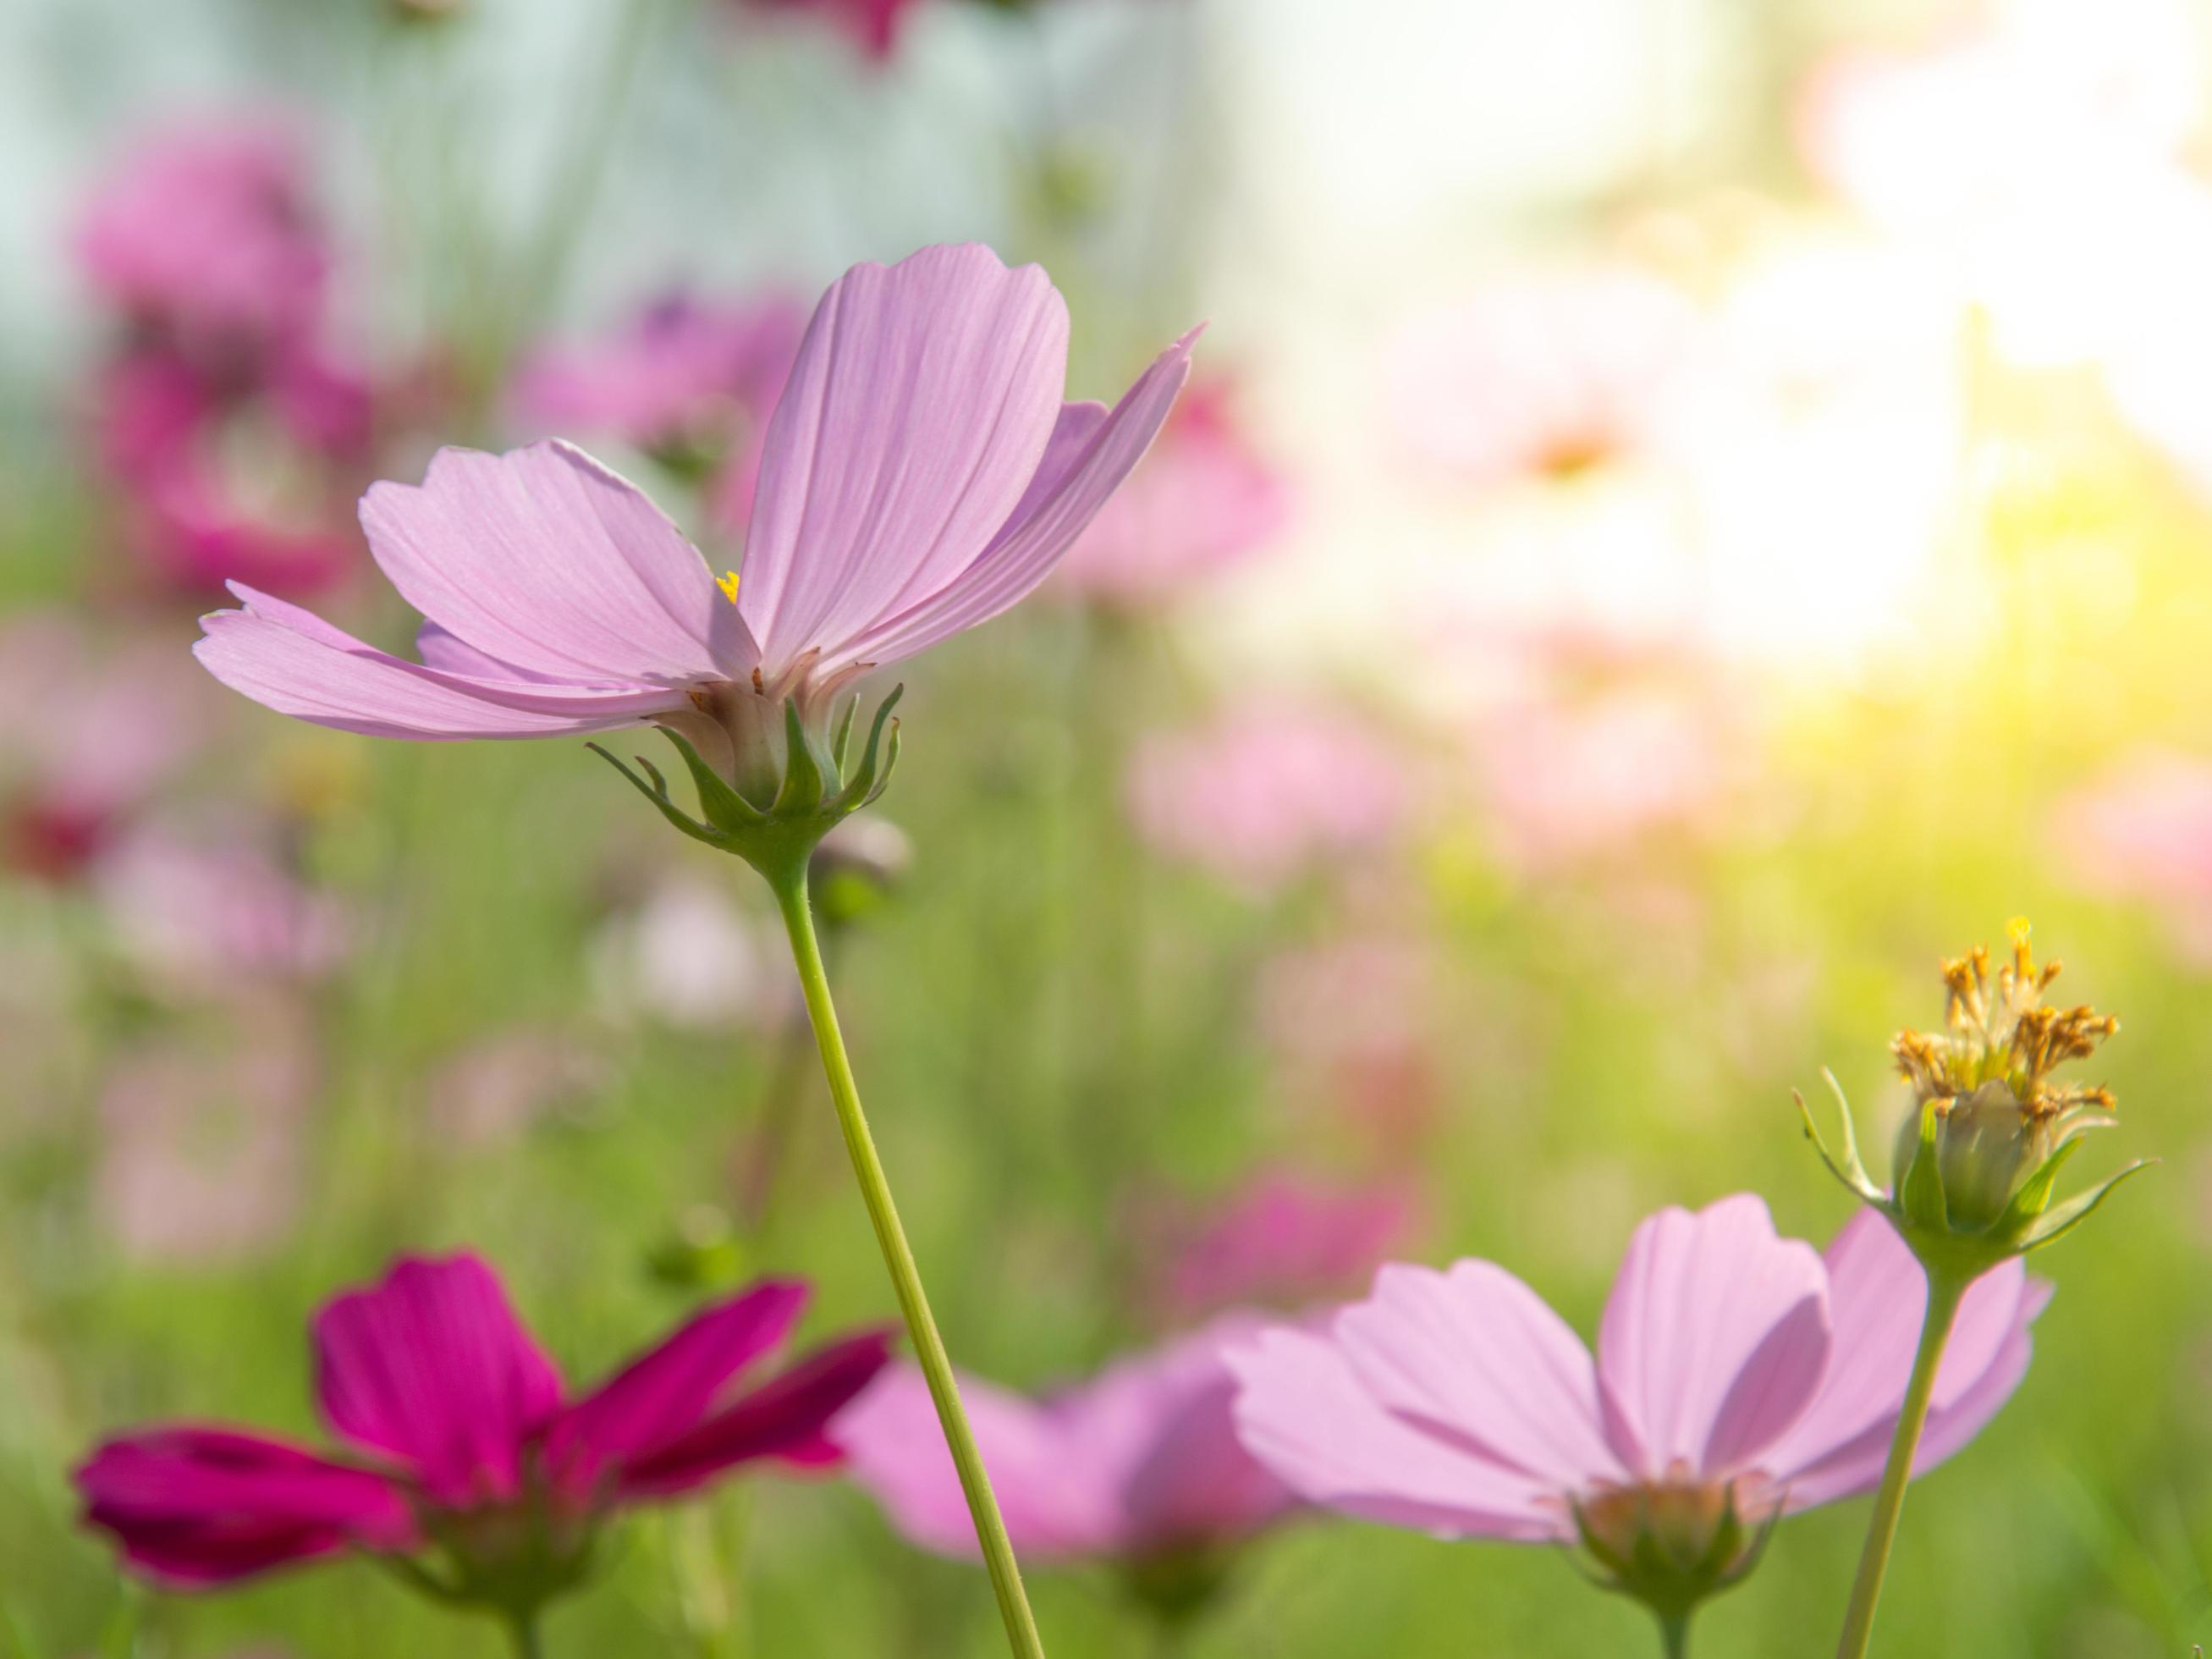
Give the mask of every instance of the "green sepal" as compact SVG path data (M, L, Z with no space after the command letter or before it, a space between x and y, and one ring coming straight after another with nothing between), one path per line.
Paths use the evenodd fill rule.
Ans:
M841 817L878 798L890 778L890 764L895 763L897 742L896 723L890 720L891 712L903 694L903 685L895 686L877 711L858 763L836 795L826 804L827 809ZM890 757L878 773L879 757L887 723L891 728Z
M2140 1160L2129 1165L2095 1187L2050 1209L2021 1237L2016 1248L2022 1254L2051 1243L2086 1219L2121 1182L2161 1161L2154 1158Z
M815 751L794 698L787 698L784 704L786 751L785 775L769 811L775 817L796 817L811 813L820 805L836 775L835 767Z
M1922 1104L1916 1152L1908 1168L1897 1179L1897 1206L1911 1227L1936 1235L1950 1231L1941 1169L1939 1136L1941 1121L1934 1101Z
M736 836L764 825L769 819L707 763L686 738L671 726L660 727L683 759L698 792L701 808L708 821L728 836Z
M2077 1139L2064 1142L2033 1171L2012 1198L2006 1209L1989 1230L1992 1237L2013 1241L2024 1238L2049 1208L2056 1180L2069 1157L2082 1144Z
M1823 1075L1837 1100L1841 1123L1841 1158L1832 1152L1815 1125L1802 1093L1792 1090L1808 1138L1832 1176L1862 1201L1879 1206L1886 1205L1888 1197L1872 1180L1863 1162L1856 1142L1854 1121L1849 1103L1832 1073L1824 1071Z
M842 781L848 758L849 741L860 701L857 691L847 699L835 730L830 753L835 775Z
M695 819L678 807L667 793L665 779L642 757L636 757L640 765L653 775L653 783L650 784L617 757L597 743L589 743L586 747L601 757L637 789L676 828L696 840L725 851L734 850L726 835Z

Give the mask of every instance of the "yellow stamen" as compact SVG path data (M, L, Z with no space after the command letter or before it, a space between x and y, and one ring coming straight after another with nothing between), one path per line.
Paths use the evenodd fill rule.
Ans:
M737 603L740 578L738 572L733 569L726 572L724 576L716 580L715 584L732 605Z

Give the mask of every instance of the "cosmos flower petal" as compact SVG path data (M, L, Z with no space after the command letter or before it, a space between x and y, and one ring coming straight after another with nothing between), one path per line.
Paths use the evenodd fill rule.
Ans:
M772 676L811 647L845 660L844 645L878 621L933 594L972 562L1006 522L1037 471L1060 410L1068 333L1066 305L1040 268L1006 269L987 246L969 245L927 247L896 265L857 264L832 285L818 305L767 434L738 603Z
M886 662L904 658L999 614L1030 593L1044 580L1139 462L1156 437L1188 375L1190 350L1199 331L1194 330L1156 359L1110 412L1099 418L1097 404L1066 404L1033 485L987 549L939 590L872 627L836 653L842 660Z
M599 1469L678 1439L696 1427L735 1376L786 1336L805 1307L807 1288L793 1280L764 1282L696 1316L659 1345L637 1358L587 1396L565 1410L546 1432L547 1458L564 1480L587 1487Z
M804 1467L821 1467L836 1461L827 1434L833 1421L874 1379L887 1363L894 1334L887 1328L861 1333L817 1351L761 1386L746 1393L688 1432L666 1442L642 1448L624 1464L618 1490L625 1498L664 1498L693 1489L742 1462L769 1456Z
M177 1426L149 1430L105 1442L74 1474L88 1523L113 1535L127 1559L155 1580L176 1588L206 1588L332 1553L357 1543L370 1548L411 1548L416 1526L401 1492L384 1476L336 1463L274 1439L222 1428Z
M447 1504L514 1497L520 1488L522 1448L559 1409L562 1389L557 1372L518 1320L496 1277L482 1260L464 1255L445 1259L403 1258L378 1285L340 1296L322 1308L313 1322L319 1397L331 1426L354 1443L410 1465L433 1502Z
M420 487L381 481L362 497L360 519L377 562L404 598L428 620L490 658L534 672L571 680L678 684L749 673L757 655L702 558L665 514L630 483L571 446L551 440L497 455L452 447L437 453Z
M1725 1477L1779 1437L1802 1414L1821 1383L1830 1347L1826 1271L1809 1245L1778 1238L1762 1200L1740 1194L1694 1213L1672 1207L1645 1220L1632 1238L1603 1317L1598 1364L1610 1438L1633 1473L1656 1477L1675 1464L1706 1477Z
M1480 1455L1462 1441L1432 1435L1376 1400L1334 1342L1307 1331L1279 1327L1227 1352L1226 1363L1240 1384L1234 1415L1245 1449L1295 1492L1313 1503L1358 1517L1450 1537L1486 1537L1535 1541L1561 1538L1569 1524L1565 1509L1526 1474Z

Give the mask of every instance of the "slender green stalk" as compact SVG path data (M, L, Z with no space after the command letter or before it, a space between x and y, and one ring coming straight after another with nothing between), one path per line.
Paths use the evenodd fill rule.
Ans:
M1692 1613L1686 1612L1677 1614L1662 1617L1659 1620L1664 1659L1687 1659L1690 1649L1689 1636Z
M1858 1568L1838 1652L1838 1659L1864 1659L1870 1644L1875 1615L1916 1455L1925 1425L1939 1364L1968 1283L1932 1271L1929 1273L1928 1300L1920 1341Z
M802 858L785 872L768 875L783 917L841 1128L907 1328L952 1455L1010 1642L1017 1659L1043 1659L1043 1648L1021 1583L1019 1569L959 1395L949 1358L930 1310L919 1273L866 1121L833 1003L808 899L805 864Z
M542 1659L543 1649L535 1613L518 1612L510 1615L506 1623L516 1659Z

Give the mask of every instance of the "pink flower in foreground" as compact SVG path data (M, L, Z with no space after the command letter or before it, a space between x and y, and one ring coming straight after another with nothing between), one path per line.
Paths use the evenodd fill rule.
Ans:
M1444 1535L1585 1546L1603 1562L1673 1562L1698 1595L1722 1588L1749 1569L1765 1525L1775 1518L1871 1489L1879 1480L1913 1359L1926 1291L1923 1271L1885 1218L1862 1212L1826 1253L1777 1237L1763 1202L1742 1194L1696 1212L1662 1210L1637 1229L1602 1319L1596 1358L1528 1286L1491 1262L1465 1259L1444 1272L1401 1264L1382 1268L1368 1300L1339 1311L1328 1331L1278 1328L1230 1349L1239 1431L1251 1453L1308 1500L1358 1517ZM1931 1468L1968 1441L2011 1395L2029 1363L2029 1328L2050 1294L2012 1260L1970 1290L1942 1365L1917 1470Z
M581 1579L598 1528L617 1509L687 1493L753 1459L817 1468L836 1461L824 1426L885 1363L888 1335L876 1331L845 1338L761 1382L741 1381L797 1321L807 1293L799 1283L769 1280L701 1314L587 1395L570 1400L553 1364L518 1322L494 1273L476 1256L402 1260L380 1284L337 1297L314 1320L318 1390L324 1415L346 1449L334 1456L242 1430L184 1425L146 1429L104 1443L75 1475L88 1524L111 1534L133 1567L173 1588L210 1587L349 1549L404 1557L458 1596L514 1611L540 1604Z
M1697 314L1686 296L1652 276L1622 268L1534 274L1501 281L1460 307L1436 313L1409 325L1393 349L1388 368L1397 425L1415 452L1432 465L1479 486L1522 478L1565 480L1645 450L1656 440L1681 388L1697 330Z
M1206 867L1233 884L1262 892L1281 886L1316 864L1378 846L1395 833L1410 808L1411 785L1395 755L1364 724L1340 712L1266 702L1230 709L1203 727L1154 736L1141 744L1132 763L1127 794L1134 823L1159 852Z
M729 303L713 303L678 293L654 303L623 330L591 346L548 348L522 369L514 396L520 415L539 431L608 432L675 466L710 471L713 515L718 525L741 534L750 515L768 421L785 386L807 319L803 303L779 293Z
M2141 756L2074 795L2058 809L2054 842L2086 886L2100 895L2154 902L2178 948L2195 966L2212 966L2212 765L2178 753Z
M1255 450L1237 420L1224 386L1217 383L1194 389L1182 398L1145 462L1073 547L1061 565L1062 586L1104 604L1137 608L1165 602L1194 582L1241 563L1280 533L1290 516L1288 481Z
M95 190L79 226L75 246L89 283L109 304L198 349L258 349L311 330L321 316L331 258L311 206L304 156L296 133L278 120L216 120L145 138Z
M1086 1382L1038 1402L964 1377L960 1389L1015 1549L1025 1559L1041 1562L1108 1561L1139 1567L1232 1545L1286 1514L1297 1500L1239 1446L1230 1415L1234 1383L1221 1363L1224 1343L1251 1331L1249 1322L1223 1321L1150 1353L1120 1362ZM848 1457L851 1475L873 1494L907 1537L935 1553L972 1559L976 1546L954 1468L920 1371L904 1364L889 1370L832 1426L831 1437Z
M379 483L361 507L373 555L397 588L424 617L418 663L373 648L299 608L238 586L245 608L210 615L196 654L218 680L282 713L368 735L431 739L554 737L659 722L678 731L741 790L781 775L781 700L794 696L813 720L838 689L870 668L905 658L1000 612L1036 587L1145 452L1187 374L1188 337L1162 355L1111 412L1096 403L1062 403L1068 317L1059 295L1036 266L1008 270L987 247L929 247L895 266L856 265L825 293L769 427L742 580L717 577L664 515L629 483L565 443L545 442L501 455L442 450L420 487Z
M1294 1310L1348 1291L1364 1281L1393 1247L1403 1243L1414 1220L1413 1205L1401 1190L1333 1187L1279 1171L1250 1180L1194 1227L1186 1227L1161 1277L1158 1297L1170 1313L1183 1321L1231 1307L1263 1305Z

